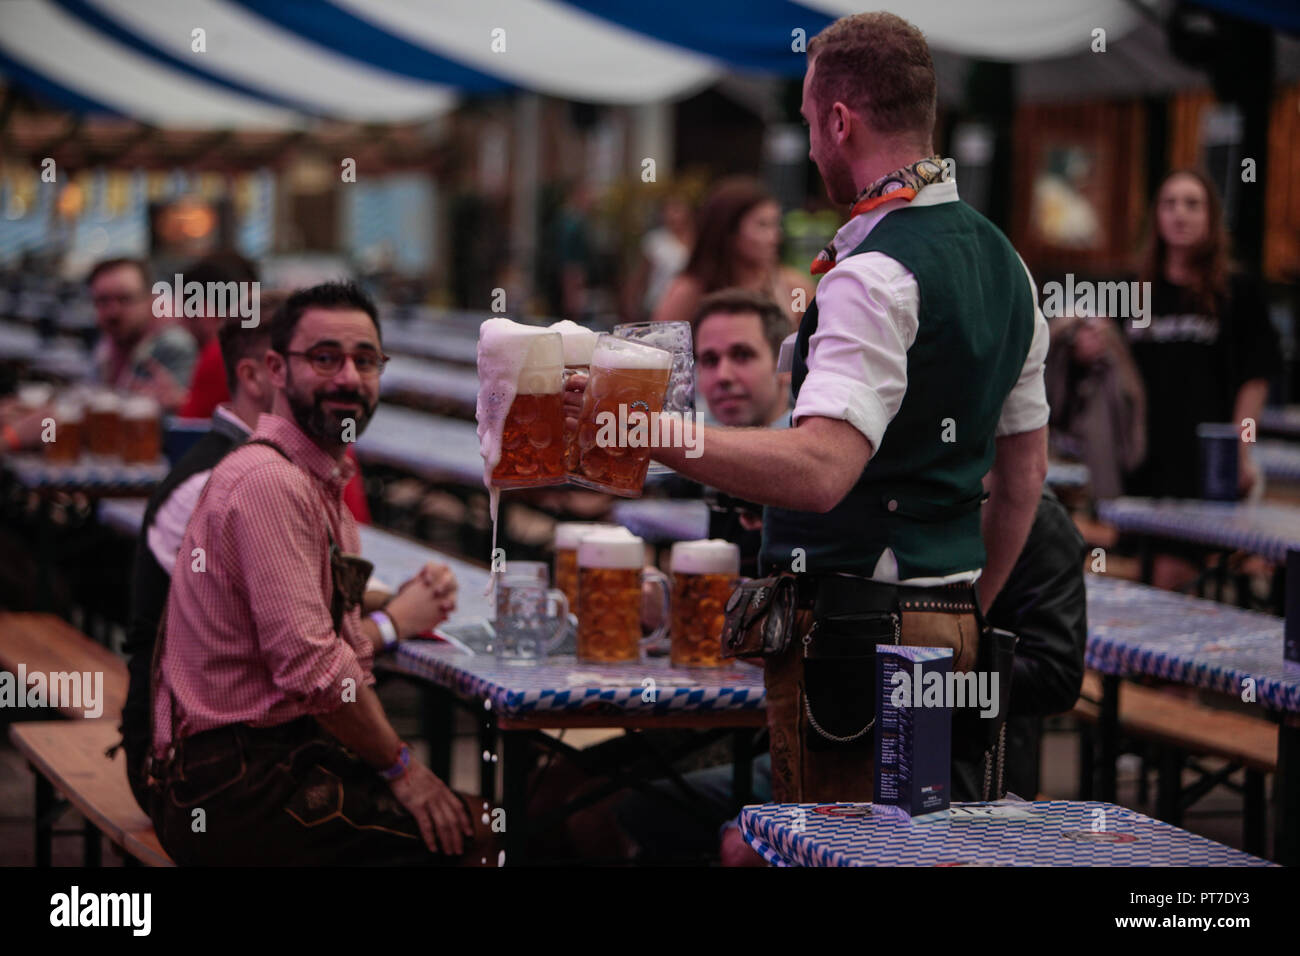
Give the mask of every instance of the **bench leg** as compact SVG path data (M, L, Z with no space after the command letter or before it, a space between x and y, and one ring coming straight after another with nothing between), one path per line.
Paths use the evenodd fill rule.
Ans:
M49 868L52 864L52 842L55 812L55 799L54 790L49 780L34 770L36 784L35 797L35 866L41 868Z
M1078 799L1082 801L1089 801L1093 799L1095 784L1095 744L1093 727L1086 725L1081 725L1079 729Z
M1266 852L1266 824L1267 804L1265 796L1265 774L1259 771L1247 769L1245 776L1243 819L1243 847L1246 852L1258 856L1263 856Z
M530 748L528 734L518 731L501 731L503 771L503 804L506 810L506 829L504 843L507 865L525 865L527 841L527 788Z
M1164 747L1160 749L1157 791L1157 818L1174 826L1181 826L1180 800L1182 789L1181 783L1183 763L1183 757L1181 753L1172 748Z
M1103 802L1116 803L1117 783L1117 767L1119 740L1119 709L1120 677L1106 674L1102 676L1102 695L1099 726L1101 769L1100 798Z
M98 868L102 866L102 847L101 834L98 828L88 821L85 821L83 831L83 865L88 868Z

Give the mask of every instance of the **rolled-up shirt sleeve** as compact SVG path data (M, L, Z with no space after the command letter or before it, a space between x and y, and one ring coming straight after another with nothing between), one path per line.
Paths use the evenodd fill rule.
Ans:
M880 253L863 253L841 263L823 278L817 290L818 327L809 339L808 370L792 415L792 424L813 416L846 421L860 431L871 443L873 449L878 448L887 427L900 408L907 388L907 352L913 343L918 329L919 291L914 276L898 262Z
M257 630L256 638L263 662L275 686L290 699L298 701L311 713L330 712L344 703L346 690L354 692L367 678L352 646L334 630L329 605L332 581L321 510L305 483L298 481L289 469L273 464L253 472L231 492L227 520L227 546L238 546L241 557L241 580Z
M1034 331L1028 354L1017 381L1005 400L996 430L996 436L1001 437L1032 432L1048 424L1050 414L1045 385L1045 366L1050 340L1048 324L1037 304L1036 285L1026 266L1025 272L1034 306Z

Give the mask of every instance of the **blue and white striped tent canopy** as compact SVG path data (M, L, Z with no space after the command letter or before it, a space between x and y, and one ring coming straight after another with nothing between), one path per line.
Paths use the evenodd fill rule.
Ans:
M798 76L806 67L801 42L843 14L884 5L921 27L937 50L1018 62L1086 52L1098 27L1112 43L1131 29L1141 15L1128 0L999 0L990 4L958 0L691 0L140 0L5 0L0 5L0 76L65 108L82 113L114 114L173 128L292 128L323 118L371 122L419 121L446 112L460 94L522 89L596 104L652 102L689 95L731 70Z

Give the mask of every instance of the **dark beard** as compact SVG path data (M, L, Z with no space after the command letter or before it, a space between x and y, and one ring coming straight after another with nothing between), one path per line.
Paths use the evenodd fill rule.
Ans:
M354 416L325 410L322 404L327 401L354 401L361 407L361 412L355 416L355 427L351 439L359 438L373 415L375 407L367 403L363 395L358 392L347 390L336 390L315 393L308 402L294 391L291 375L286 375L286 385L285 394L296 423L305 434L323 444L334 446L347 444L343 435L346 420Z

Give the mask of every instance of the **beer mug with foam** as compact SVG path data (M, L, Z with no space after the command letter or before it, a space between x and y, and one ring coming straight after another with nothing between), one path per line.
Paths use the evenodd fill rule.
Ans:
M91 454L102 456L118 456L122 454L122 415L124 408L124 400L111 390L103 389L93 392L86 403L84 443Z
M72 398L64 397L55 402L51 416L54 420L53 439L45 444L45 456L48 461L62 464L75 462L79 458L84 440L85 420L85 410L83 405Z
M636 662L640 660L642 647L661 641L668 628L669 606L669 586L666 576L656 569L644 567L644 542L622 528L612 531L596 530L583 536L578 546L579 598L577 648L577 659L590 663ZM653 580L662 590L664 624L643 640L641 630L642 580Z
M158 402L148 396L132 396L123 402L120 423L121 439L121 453L124 461L130 463L153 463L161 456L161 409Z
M620 526L590 522L560 522L555 526L553 547L554 551L554 573L555 587L564 593L572 610L576 611L578 607L578 575L577 552L579 543L584 535L595 530L615 530Z
M591 489L625 497L639 497L644 484L657 425L657 416L662 409L673 361L673 354L662 349L602 333L593 352L590 377L585 389L577 433L577 461L569 476L573 482Z
M497 488L518 488L560 484L565 482L563 403L563 341L560 334L502 319L489 319L481 325L478 349L479 392L477 414L481 449L490 468L490 484Z
M725 608L738 580L740 559L739 549L736 544L719 539L676 542L672 548L670 562L672 594L670 656L673 667L716 667L722 663L720 642L725 616Z

